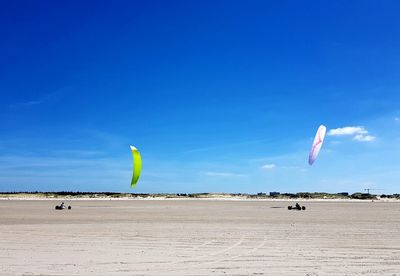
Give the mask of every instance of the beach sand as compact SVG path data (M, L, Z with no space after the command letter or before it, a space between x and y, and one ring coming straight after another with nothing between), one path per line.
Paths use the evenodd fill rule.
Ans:
M307 211L288 211L287 206L294 203L279 201L180 200L92 200L66 201L66 205L72 205L72 210L55 211L54 206L59 202L52 200L0 200L0 275L7 275L297 275L400 275L400 203L368 202L326 202L320 201L300 202L307 207Z

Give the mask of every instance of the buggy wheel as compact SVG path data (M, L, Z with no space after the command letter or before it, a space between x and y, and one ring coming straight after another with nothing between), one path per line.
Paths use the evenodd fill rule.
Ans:
M288 206L288 210L292 210L292 206Z
M301 209L303 210L306 210L306 207L304 206L303 205Z

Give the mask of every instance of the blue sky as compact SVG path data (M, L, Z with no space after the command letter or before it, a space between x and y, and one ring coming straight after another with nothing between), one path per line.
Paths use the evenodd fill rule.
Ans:
M383 189L380 193L399 193L400 166L400 25L398 1L280 1L120 1L108 2L54 1L10 1L1 3L0 12L0 165L0 191L130 191L131 165L130 143L141 151L144 171L134 192L230 192L253 193L264 191L297 192L301 191L354 192L369 188ZM311 168L307 163L308 153L316 130L323 122L333 135L328 135L317 162Z

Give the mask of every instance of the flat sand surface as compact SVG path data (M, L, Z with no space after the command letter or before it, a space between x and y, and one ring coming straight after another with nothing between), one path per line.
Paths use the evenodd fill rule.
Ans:
M400 203L366 202L300 202L307 207L307 211L289 211L286 207L294 202L195 200L120 200L66 201L66 205L72 205L72 210L55 211L54 206L59 202L52 200L0 200L0 275L7 275L297 275L400 275Z

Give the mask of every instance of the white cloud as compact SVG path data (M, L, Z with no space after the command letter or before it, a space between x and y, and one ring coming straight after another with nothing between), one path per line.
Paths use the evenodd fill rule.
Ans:
M375 140L377 138L371 135L365 135L359 134L355 136L354 135L353 140L354 140L362 142L371 142Z
M375 140L376 138L375 136L369 135L369 133L364 127L360 126L347 126L349 127L338 128L329 130L328 135L329 136L353 136L353 140L355 141L364 142L371 142Z
M349 126L351 127L346 127L333 129L329 130L328 135L329 136L348 136L364 134L368 134L368 132L364 127L360 127L360 126L355 127Z
M263 165L261 168L265 170L272 170L276 168L276 165L274 164L265 164L267 165Z

